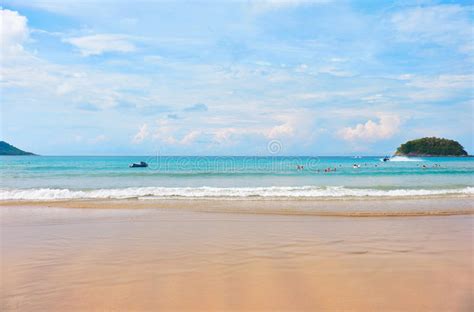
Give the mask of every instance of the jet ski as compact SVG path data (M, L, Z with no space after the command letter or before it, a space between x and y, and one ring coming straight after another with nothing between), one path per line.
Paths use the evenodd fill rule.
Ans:
M381 160L384 162L386 162L390 160L390 157L385 157Z
M148 164L145 162L141 161L140 163L133 163L130 165L128 166L131 168L136 168L143 167L141 168L148 167Z

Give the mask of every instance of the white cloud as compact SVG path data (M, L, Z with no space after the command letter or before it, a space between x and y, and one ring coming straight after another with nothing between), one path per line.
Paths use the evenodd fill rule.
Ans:
M348 59L347 58L333 57L328 61L336 63L344 63L348 61Z
M406 85L422 88L447 89L471 88L474 80L474 77L471 75L453 75L449 74L447 75L442 75L430 77L417 76L413 76L411 80Z
M363 124L357 124L354 128L347 127L340 130L339 134L344 140L351 141L363 140L364 141L377 141L382 139L386 139L391 137L399 131L399 127L401 122L399 117L396 115L380 115L378 124L376 121L370 120Z
M231 121L226 119L225 123L215 123L208 118L205 118L197 120L193 118L192 124L189 118L174 119L164 118L157 119L157 126L151 131L153 134L153 139L172 145L189 145L195 143L198 139L203 137L210 143L229 146L241 143L248 138L271 139L280 139L291 138L296 136L307 139L311 137L311 124L313 120L313 115L306 113L302 114L290 112L284 115L274 115L263 125L257 119L253 122L249 120L247 123L238 123L230 128L225 124ZM221 119L216 116L215 119Z
M179 140L176 136L177 133L183 132L181 127L178 121L163 118L158 120L157 121L157 128L153 132L153 139L162 141L168 144L175 145L188 145L193 143L203 134L203 130L195 130L193 129L188 132Z
M21 15L17 12L6 9L2 9L0 6L0 44L2 55L7 52L8 54L24 50L22 45L28 38L29 34L29 30L27 24L27 18Z
M326 100L332 96L327 92L310 92L308 93L302 93L296 94L294 95L295 99L300 100L312 100L317 101Z
M296 100L311 101L328 101L339 98L350 99L359 98L364 96L368 93L374 88L362 89L351 89L340 91L321 91L311 92L295 93L292 98Z
M291 138L296 136L306 138L311 137L310 128L311 130L311 124L314 120L313 116L307 112L302 114L291 114L273 116L274 121L278 121L277 125L250 127L226 127L215 129L211 129L210 131L213 135L213 139L216 143L223 144L231 144L236 143L245 136L250 136L268 139L276 139Z
M306 64L300 64L300 65L296 67L295 71L298 72L302 73L307 71L308 69L308 65Z
M461 93L462 90L469 91L474 86L474 77L471 75L458 75L446 74L448 75L424 76L413 76L406 82L406 86L413 87L415 90L407 92L407 96L412 100L416 100L427 101L432 100L434 101L446 99Z
M269 139L280 139L284 137L292 137L308 128L309 128L309 123L313 120L312 116L304 113L301 114L297 113L289 113L291 114L279 115L275 116L274 119L278 120L281 124L263 130L262 132L265 137Z
M179 143L183 145L187 145L195 142L197 138L198 138L201 136L202 132L198 130L193 130L184 136L179 142Z
M218 128L211 130L214 142L220 144L232 145L239 142L243 136L251 135L254 136L263 136L266 129L258 128L249 128L231 127Z
M103 142L107 140L107 137L106 136L102 134L103 135L99 135L94 138L93 138L88 141L92 144L97 144Z
M180 130L180 128L174 121L162 118L164 119L157 120L157 122L158 127L153 132L153 139L155 140L159 140L169 144L177 144L178 142L174 135Z
M148 125L146 123L141 126L140 126L139 130L135 135L132 140L135 144L143 142L143 140L147 138L149 134Z
M238 130L234 128L220 128L222 129L217 129L214 133L213 139L218 143L223 143L229 141L234 134L238 132Z
M56 91L58 95L64 95L70 93L73 89L73 88L70 83L64 82L57 86Z
M332 0L258 0L251 2L252 10L257 13L266 11L291 7L295 7L303 5L320 4L326 4L332 2Z
M374 95L369 95L362 98L362 100L366 101L368 103L372 104L376 104L385 102L385 99L383 95L381 94L372 94Z
M76 47L80 50L81 55L85 56L100 55L107 52L132 52L136 50L135 45L131 42L129 37L127 36L115 34L98 34L92 35L64 39L64 42L70 43Z
M106 110L116 107L122 103L136 103L145 106L156 102L147 96L138 96L129 90L142 91L144 87L149 85L150 79L141 75L115 73L95 70L90 68L74 65L57 65L43 60L25 51L10 56L13 62L3 62L0 68L0 82L3 88L23 88L35 93L35 98L46 98L51 99L76 107L85 103L100 110Z
M469 18L469 9L458 5L438 5L436 6L411 8L397 13L392 16L391 21L398 32L399 38L403 40L421 42L432 42L443 45L450 44L460 44L465 45L466 41L472 43L472 25Z
M334 66L324 66L318 70L318 72L323 74L327 74L338 77L349 77L354 76L354 74L348 71L343 70L339 69Z
M283 136L293 136L295 132L295 129L293 125L289 122L279 125L274 127L270 129L266 135L268 138L272 139L279 138Z

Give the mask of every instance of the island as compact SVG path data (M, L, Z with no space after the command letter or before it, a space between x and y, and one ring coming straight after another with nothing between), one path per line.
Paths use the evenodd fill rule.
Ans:
M34 155L35 157L35 154L21 150L14 146L4 141L0 141L0 155L5 156L23 156Z
M462 157L468 156L468 153L464 149L462 145L458 142L453 140L443 138L431 137L422 138L409 141L401 145L396 151L395 156L413 156L434 157L436 156L447 157L451 156Z

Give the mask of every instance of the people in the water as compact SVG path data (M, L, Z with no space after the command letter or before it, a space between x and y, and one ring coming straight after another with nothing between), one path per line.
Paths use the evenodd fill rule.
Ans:
M423 169L436 168L440 168L443 167L439 164L434 164L429 166L425 164L416 164L417 167L421 167ZM323 169L325 173L335 172L337 171L337 167L332 168L330 167L327 168L314 170L314 172L320 173ZM355 169L358 169L362 167L360 166L367 166L370 164L365 163L361 165L362 164L356 164L356 163L351 166ZM304 168L305 167L301 165L297 165L297 170L303 170ZM378 168L378 164L374 164L374 167ZM342 164L339 164L340 169L342 166L343 168Z
M325 173L336 172L337 170L337 164L334 168L330 167L328 167L324 169L318 169L313 171L313 172L318 173L322 172L324 170ZM437 164L429 165L429 166L425 164L416 164L417 167L421 167L423 169L435 168L439 168L443 167L441 165L436 163ZM363 166L367 166L371 165L367 163L360 164L354 163L351 168L357 169L361 168ZM304 165L297 165L297 170L302 170L304 169ZM374 164L374 167L378 168L378 164ZM338 165L340 168L344 165L340 164Z

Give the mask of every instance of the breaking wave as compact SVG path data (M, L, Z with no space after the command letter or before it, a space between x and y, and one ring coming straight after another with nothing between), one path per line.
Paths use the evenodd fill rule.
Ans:
M177 188L169 187L147 187L112 189L76 190L66 189L41 188L31 189L0 189L0 200L58 200L81 199L124 199L137 198L142 199L165 198L218 198L227 199L266 198L316 198L349 197L402 197L448 195L470 195L474 194L474 187L468 187L453 189L396 189L388 190L348 188L340 186L323 187L309 186L303 186L301 187L236 187L232 188L206 187L181 187Z

